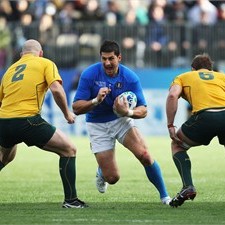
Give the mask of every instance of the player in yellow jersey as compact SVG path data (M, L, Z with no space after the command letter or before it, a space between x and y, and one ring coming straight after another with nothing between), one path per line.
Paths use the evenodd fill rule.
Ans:
M220 144L225 146L225 75L219 72L213 71L213 62L207 54L202 54L194 57L191 65L192 71L184 73L176 77L172 83L169 92L166 103L167 123L170 137L172 140L171 146L172 150L173 160L182 180L183 186L180 192L171 200L170 205L173 207L177 207L183 204L185 200L194 199L197 193L192 181L191 166L191 162L187 152L190 147L202 145L208 145L215 136L217 136ZM174 121L178 106L178 99L181 97L188 101L192 107L192 114L188 120L176 132L175 128Z
M77 197L76 184L76 168L75 164L76 152L76 148L66 135L43 119L40 114L46 92L49 88L56 103L61 110L67 122L72 125L75 121L75 114L69 110L65 92L62 86L62 80L58 72L56 65L50 60L42 57L43 55L42 47L38 41L31 39L25 42L23 46L20 59L9 67L3 76L0 87L0 170L13 160L16 154L17 144L24 142L28 146L36 146L44 150L55 153L59 155L59 169L64 191L64 201L62 206L65 208L84 208L88 206Z

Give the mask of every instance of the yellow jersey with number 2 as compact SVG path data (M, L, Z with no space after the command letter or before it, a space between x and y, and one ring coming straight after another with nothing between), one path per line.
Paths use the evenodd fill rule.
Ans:
M196 71L192 71L181 74L175 78L171 85L177 84L182 87L182 97L189 102L192 107L192 113L195 113L201 110L213 108L225 108L225 74L219 72L211 71L204 69Z
M27 54L22 56L19 60L10 66L3 76L0 87L0 100L1 104L0 111L0 118L17 118L33 116L39 114L40 114L45 95L51 83L57 80L62 83L62 80L59 74L56 66L51 60L41 57L35 56L31 54Z

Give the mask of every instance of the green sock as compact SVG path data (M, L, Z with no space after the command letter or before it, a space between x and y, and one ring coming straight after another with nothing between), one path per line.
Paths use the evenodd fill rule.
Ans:
M77 198L76 185L76 167L75 163L76 163L75 157L60 157L59 162L60 175L62 180L64 192L65 200L73 200L73 199Z
M173 155L173 160L176 166L182 180L183 186L187 186L192 185L193 187L193 184L191 172L191 163L190 159L188 155L185 151L181 151L176 153Z
M0 161L0 172L2 170L5 165Z

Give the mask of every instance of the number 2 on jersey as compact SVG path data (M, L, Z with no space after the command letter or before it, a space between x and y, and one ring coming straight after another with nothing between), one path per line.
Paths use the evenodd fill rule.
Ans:
M25 70L26 66L26 64L22 64L16 67L16 71L14 75L13 76L11 81L13 82L18 81L23 79L24 75L22 72Z

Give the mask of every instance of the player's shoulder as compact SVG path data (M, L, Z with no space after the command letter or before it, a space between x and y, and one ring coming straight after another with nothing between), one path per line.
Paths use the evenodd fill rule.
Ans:
M192 70L194 71L191 70L189 71L187 71L180 74L179 76L187 76L192 75L196 73L196 71Z
M127 72L134 74L136 73L132 70L132 69L127 66L123 64L119 64L119 69L120 69Z
M93 76L93 74L95 74L99 73L102 69L102 64L99 62L97 63L92 64L87 67L82 71L81 76L85 77L88 76Z
M138 80L138 77L137 73L130 68L122 64L119 65L120 74L128 76L131 78L133 77L134 79L137 78Z
M215 75L224 77L225 75L225 73L221 71L210 71Z
M37 57L37 61L38 60L43 63L50 64L54 64L56 63L51 60L47 58L43 57Z
M127 66L126 66L122 64L121 65L120 63L119 68L121 71L121 72L132 75L133 76L137 76L137 73L132 69Z
M187 71L185 72L184 72L175 76L175 79L185 79L191 76L191 77L197 72L195 71Z

